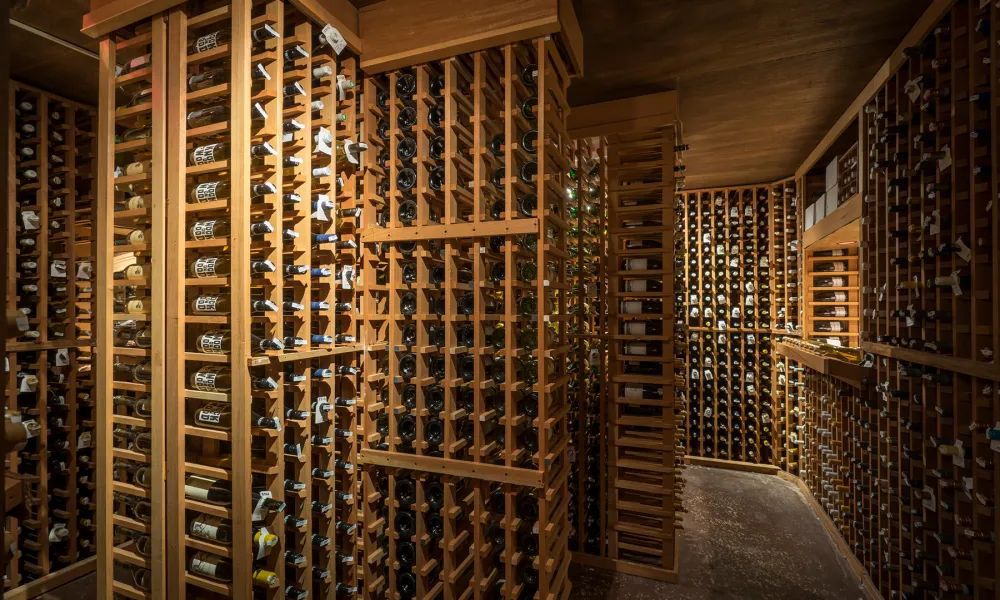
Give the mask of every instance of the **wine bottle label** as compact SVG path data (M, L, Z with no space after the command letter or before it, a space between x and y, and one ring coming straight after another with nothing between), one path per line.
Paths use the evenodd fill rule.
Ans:
M199 53L214 49L218 47L219 32L214 33L202 36L195 40L193 47L193 53Z
M197 344L199 351L205 353L219 354L223 352L224 342L224 332L220 331L210 331L199 336Z
M216 578L217 568L218 564L202 559L208 556L201 553L198 553L191 558L190 569L193 573L206 576L212 578Z
M208 221L197 221L192 227L192 237L196 240L204 240L215 239L215 231L217 220L210 220Z
M846 287L846 280L841 277L833 277L829 279L831 283L830 287Z
M221 296L215 295L210 296L200 296L195 299L194 306L194 312L198 313L205 312L216 312Z
M219 532L223 523L223 519L219 517L205 514L203 514L192 522L191 533L193 536L211 540L218 540Z
M847 317L847 311L846 307L834 307L832 316L839 317Z
M208 182L199 184L194 188L194 192L197 202L208 202L218 199L217 192L219 187L224 182L218 181L213 182Z
M625 333L628 335L646 335L646 322L629 322L625 324Z
M209 500L210 491L213 481L209 479L192 475L185 478L185 495L191 498L201 500Z
M195 373L193 381L195 389L201 391L216 391L216 382L221 372L210 368L206 368Z
M626 301L622 303L622 314L642 314L642 301Z
M125 174L129 176L141 174L145 172L145 164L140 161L136 161L138 162L133 162L128 165L125 170Z
M639 385L624 385L624 398L643 398L643 388Z
M626 260L625 265L625 270L647 270L647 265L648 259L632 259Z
M647 280L631 280L626 282L626 291L631 292L647 292Z
M200 257L192 264L192 270L196 277L216 277L216 264L220 259L217 257Z
M192 158L195 165L202 165L217 162L215 155L217 149L222 144L216 143L198 147L193 150Z

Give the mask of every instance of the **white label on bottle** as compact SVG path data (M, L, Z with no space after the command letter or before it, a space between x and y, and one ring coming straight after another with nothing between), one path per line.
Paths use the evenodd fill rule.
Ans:
M33 419L31 420L21 422L24 428L25 428L27 439L30 439L39 436L41 433L41 426Z
M627 260L625 266L625 270L647 270L647 259L643 258L644 259L631 259Z
M191 571L196 574L204 575L210 578L216 579L217 565L211 562L200 559L201 553L200 553L193 556L190 566Z
M719 320L717 323L717 329L720 330L725 330L727 327L726 322L723 320Z
M210 479L194 475L189 475L185 480L185 495L191 498L201 500L208 500L209 496L209 491L213 483Z
M218 257L200 257L193 263L194 271L196 277L216 277L216 264L219 259Z
M630 281L626 281L626 291L631 292L646 292L647 282L646 280L632 280Z
M89 431L85 431L78 436L78 442L77 446L78 450L81 449L86 449L91 447L92 436L92 432Z
M732 257L729 262L729 266L735 268L739 266L739 261L738 257Z
M198 313L203 312L216 312L220 296L216 295L211 295L207 296L200 296L195 299L194 308L194 312Z
M739 307L733 307L731 313L731 317L735 318L739 318L740 316L740 311Z
M904 85L904 91L910 99L911 103L915 103L919 98L921 94L920 77L916 79L907 81Z
M199 37L194 44L194 53L199 53L214 49L218 46L218 36L219 32L209 34Z
M706 381L710 381L714 379L714 378L713 374L711 370L706 369L704 372L704 378Z
M728 298L723 294L717 294L716 299L717 303L721 305L726 305L728 302Z
M744 210L744 216L748 217L753 216L753 207L749 206L746 206Z
M259 493L259 499L253 510L252 517L252 521L263 521L266 512L263 509L264 502L272 497L271 492L265 490L260 492Z
M632 342L624 345L625 354L634 355L646 355L647 351L646 344L642 342Z
M332 48L337 55L341 54L343 50L347 47L347 43L338 29L328 24L323 27L321 36Z
M961 296L963 293L960 284L960 271L953 271L950 278L952 291L955 296Z
M219 373L213 370L206 370L208 369L196 372L193 381L195 389L201 391L216 391L216 381Z
M704 418L711 418L713 414L713 411L711 407L706 407L703 414Z
M212 163L218 161L215 157L215 152L220 144L216 143L198 147L194 149L192 158L195 165L202 165Z
M703 244L707 244L711 243L711 235L710 233L706 233L704 234L703 235Z
M69 365L69 354L68 349L59 349L56 351L55 362L55 366L64 366Z
M219 517L203 514L199 518L192 522L191 534L195 537L217 541L223 520Z
M838 317L846 317L848 316L846 307L833 307L833 316Z
M646 322L630 322L625 324L625 333L628 335L646 335Z
M66 261L61 259L57 259L52 261L50 265L50 277L66 278L67 274L66 269Z
M846 280L841 277L833 277L830 279L831 283L831 287L846 287Z
M273 544L269 544L268 540L271 534L265 527L261 527L257 535L255 536L257 540L257 545L255 554L258 561L267 555L268 551Z
M31 374L26 374L21 380L19 391L23 393L30 392L34 392L39 382L39 380L36 376Z
M218 188L224 182L218 181L198 184L194 190L196 199L198 203L213 201L218 198L217 194Z
M755 291L755 287L753 283L753 282L748 281L744 286L745 290L749 293L753 293Z
M723 256L725 253L725 246L721 244L717 244L715 248L716 254L718 256Z
M834 332L838 332L842 331L842 325L840 322L836 321L832 321L830 322L829 323L830 331Z
M738 208L736 207L732 207L730 211L730 218L736 219L739 215Z
M626 301L621 303L622 305L622 314L642 314L642 305L641 301Z
M691 374L691 378L692 380L696 380L700 379L700 372L696 369L692 369Z
M222 412L217 410L209 410L206 408L199 411L199 421L205 423L216 424L220 424L222 415Z
M642 386L634 385L625 385L625 398L642 398Z
M195 240L206 240L215 238L215 227L218 220L210 220L208 221L197 221L192 227L192 235Z

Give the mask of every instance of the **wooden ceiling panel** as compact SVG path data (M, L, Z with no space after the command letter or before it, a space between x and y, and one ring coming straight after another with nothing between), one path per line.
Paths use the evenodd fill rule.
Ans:
M98 52L100 42L80 32L83 15L89 11L90 0L28 0L25 8L12 10L11 14L12 18L61 39L94 52Z
M85 104L96 104L98 93L99 61L76 51L54 43L33 33L12 26L10 30L11 66L11 78Z
M601 0L573 0L584 36L585 75L570 86L570 104L577 106L668 90L679 90L685 140L692 148L685 154L688 187L723 186L767 181L792 174L876 71L929 4L931 0L813 0L809 2L781 0L633 0L614 2Z

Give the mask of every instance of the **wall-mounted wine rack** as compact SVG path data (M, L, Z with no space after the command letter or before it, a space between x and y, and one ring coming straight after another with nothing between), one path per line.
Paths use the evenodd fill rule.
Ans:
M772 378L772 327L776 295L783 295L781 306L787 311L795 304L789 290L796 289L785 271L780 278L773 276L772 260L781 258L787 265L793 255L773 253L772 202L781 201L782 214L788 214L795 194L781 182L781 197L775 197L772 184L720 189L684 191L677 197L677 210L686 213L678 233L684 236L685 255L672 264L683 271L683 320L687 326L686 378L688 383L688 455L774 465Z
M93 557L96 551L95 537L96 483L93 453L95 419L92 375L93 345L92 321L94 273L92 257L92 183L96 114L95 109L18 82L10 86L11 106L9 144L12 159L7 220L8 235L6 296L8 309L22 312L21 335L7 342L8 374L5 404L9 416L26 424L30 437L23 448L4 457L6 470L24 477L27 494L17 519L9 519L5 529L13 534L19 554L7 565L5 589L25 585L33 589L49 575Z
M775 183L772 187L771 225L773 229L770 250L771 273L774 279L772 309L772 329L776 335L800 335L800 316L802 280L801 272L802 266L799 259L802 232L796 181L792 178Z

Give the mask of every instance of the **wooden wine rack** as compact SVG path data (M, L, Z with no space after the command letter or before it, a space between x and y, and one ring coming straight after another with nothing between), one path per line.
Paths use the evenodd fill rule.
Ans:
M783 293L782 306L788 311L793 288L787 276L773 277L776 241L771 231L773 186L769 184L732 188L684 191L678 195L678 209L686 212L679 234L685 236L686 257L679 262L684 265L682 318L686 323L688 346L685 369L688 384L689 418L688 455L765 464L774 464L772 388L772 323L778 292ZM791 198L786 198L782 182L782 214L789 210ZM790 255L779 255L786 262Z
M574 341L575 357L569 367L574 378L569 387L571 445L570 520L575 533L570 536L570 551L603 558L608 555L607 542L607 401L608 386L605 376L608 366L606 313L606 231L607 227L606 184L607 177L606 142L603 138L584 138L576 141L575 171L576 189L569 211L571 264L570 277L574 294L569 297L569 312L573 317L570 338Z
M101 551L100 594L134 598L197 597L250 597L251 589L268 597L329 597L356 584L357 516L352 499L358 488L354 414L360 346L353 271L358 261L357 195L363 193L362 171L345 157L344 144L358 137L357 57L336 52L318 36L322 27L289 2L236 0L182 5L118 31L102 42L102 113L115 115L100 137L103 193L98 237L109 271L136 259L153 269L139 284L151 305L142 315L102 314L98 330L105 332L124 318L137 318L151 327L151 348L117 347L106 334L101 355L131 361L152 357L152 382L142 385L113 378L111 358L99 364L101 389L151 394L151 415L144 419L104 402L104 422L151 431L151 450L142 454L108 444L102 457L108 521L136 533L124 536L106 527ZM210 478L233 490L232 504L215 503L187 494L186 479L191 476ZM222 519L233 527L231 543L218 543L192 534L191 523L199 514ZM123 480L111 461L123 459L151 465L153 484L146 489ZM191 570L191 559L198 551L231 562L232 581ZM144 208L112 212L112 190L128 185L147 199ZM151 88L152 102L115 109L114 87ZM113 493L150 501L148 523L126 516L127 505L110 503ZM152 172L113 178L113 166L152 157ZM278 538L259 559L251 539L261 524ZM118 245L122 227L147 229L142 245ZM150 137L114 141L126 126L150 125ZM221 403L220 425L195 420L196 411ZM149 62L116 77L113 66L147 54ZM189 157L197 147L225 142L210 161ZM200 272L191 266L205 256L217 260L215 273ZM274 574L274 584L259 586L252 575L258 568ZM223 105L220 117L198 121L197 110ZM252 45L251 34L265 26L278 33ZM214 385L197 371L221 367ZM278 509L261 511L259 503L268 493ZM199 337L216 329L227 333L199 345ZM279 427L257 420L262 416L277 419ZM301 555L303 560L286 560L286 552ZM208 74L208 84L193 84Z
M801 333L800 325L802 280L799 253L802 236L797 187L794 178L776 182L772 187L771 223L773 227L770 251L771 272L774 278L772 308L773 321L772 330L777 335L797 335Z
M680 135L675 123L649 131L608 135L608 252L609 342L608 453L609 457L608 554L619 569L673 581L677 570L677 516L680 511L681 463L684 444L682 432L686 418L682 405L675 396L673 339L674 311L674 189L675 150L680 144ZM647 329L658 323L662 331L658 334Z
M7 222L8 229L6 298L8 310L27 310L22 336L7 342L8 373L5 406L12 419L37 423L38 430L22 450L5 456L5 469L24 477L27 496L17 519L9 519L5 530L14 533L19 555L7 565L6 591L15 594L39 594L57 585L65 573L80 574L93 568L95 517L94 430L92 365L94 340L91 327L94 274L92 256L92 164L96 112L93 108L18 82L10 85L11 126L8 140L11 157Z
M364 338L367 346L363 461L365 597L478 598L491 593L513 598L536 589L539 598L564 598L568 591L568 410L566 358L570 353L568 308L572 291L568 271L570 138L565 133L567 70L555 38L539 38L428 63L366 79L365 110L367 138L382 159L369 169L374 191L365 195L363 291ZM537 498L536 513L515 518L514 501L525 494ZM400 484L416 491L415 516L406 497L399 497ZM537 331L536 348L524 346L528 329ZM528 380L535 360L539 365L536 382ZM502 384L493 378L502 359ZM430 485L439 501L428 502ZM524 134L537 131L537 143ZM537 172L521 169L537 163ZM537 298L535 309L524 299ZM524 267L534 263L537 275Z
M916 41L905 59L865 105L863 150L873 156L864 204L862 264L864 268L865 349L934 366L940 366L973 375L996 377L994 352L998 349L997 275L998 221L994 207L997 185L996 141L990 131L999 92L996 88L997 32L987 26L998 10L991 3L953 2L925 36ZM937 277L963 277L958 286L928 287ZM914 81L922 72L934 77L934 85Z

